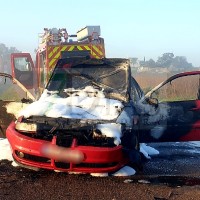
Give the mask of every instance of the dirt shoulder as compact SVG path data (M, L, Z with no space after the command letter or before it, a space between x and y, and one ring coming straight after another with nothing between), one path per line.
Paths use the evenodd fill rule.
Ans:
M12 121L15 119L14 115L7 113L7 111L5 105L9 103L9 102L4 101L0 101L0 138L4 138L5 136L5 132L7 128L11 122Z

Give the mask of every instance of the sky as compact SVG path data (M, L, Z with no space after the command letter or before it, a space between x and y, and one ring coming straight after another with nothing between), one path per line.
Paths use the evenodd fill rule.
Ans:
M200 58L199 54L200 44L200 0L103 0L99 1L89 0L78 0L74 1L64 0L5 0L0 0L0 43L4 43L8 47L14 46L19 50L23 52L29 52L33 55L34 49L37 49L39 40L38 37L39 33L43 33L43 28L66 28L69 34L74 34L79 30L88 25L101 25L101 35L105 41L106 57L135 57L148 60L152 58L156 61L158 57L164 53L171 52L176 56L186 56L188 61L196 67L200 67Z

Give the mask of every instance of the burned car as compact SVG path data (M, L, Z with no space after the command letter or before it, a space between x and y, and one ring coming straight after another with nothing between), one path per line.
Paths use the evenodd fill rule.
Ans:
M71 171L91 173L102 172L112 172L119 169L129 162L130 158L129 153L130 147L139 158L139 145L138 134L134 119L135 112L134 107L135 102L142 98L143 93L137 83L131 76L129 61L126 59L116 59L94 60L95 59L77 60L63 59L59 60L49 81L44 91L39 100L34 102L21 112L17 121L11 123L7 130L6 135L11 145L13 157L17 163L33 168L43 168L62 171Z

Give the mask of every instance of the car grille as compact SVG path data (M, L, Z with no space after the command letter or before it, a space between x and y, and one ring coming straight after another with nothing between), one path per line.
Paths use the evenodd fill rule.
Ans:
M73 139L73 136L69 135L65 135L63 136L57 136L56 141L56 145L63 147L71 147Z
M68 169L70 168L70 163L58 162L55 161L55 165L57 168Z

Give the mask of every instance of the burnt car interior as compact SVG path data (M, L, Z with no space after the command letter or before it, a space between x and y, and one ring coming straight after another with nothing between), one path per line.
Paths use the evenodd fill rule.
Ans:
M72 88L76 90L81 89L89 85L101 90L105 93L106 97L111 98L127 101L129 82L129 68L127 68L127 64L125 59L115 59L111 60L111 59L103 61L101 60L93 60L91 59L76 63L75 63L70 66L66 67L70 61L67 59L63 59L58 61L56 68L54 70L53 74L48 83L46 88L49 91L59 91L62 96L63 94L63 90L67 88Z
M200 101L199 97L200 85L200 74L196 73L197 74L181 76L167 82L163 85L151 93L150 98L158 99L159 104L157 110L153 116L144 116L142 120L142 129L147 129L144 132L149 136L145 139L143 134L143 139L147 141L162 142L186 141L189 140L199 140L200 138L196 132L199 127L197 122L200 118ZM149 118L158 118L151 121Z

